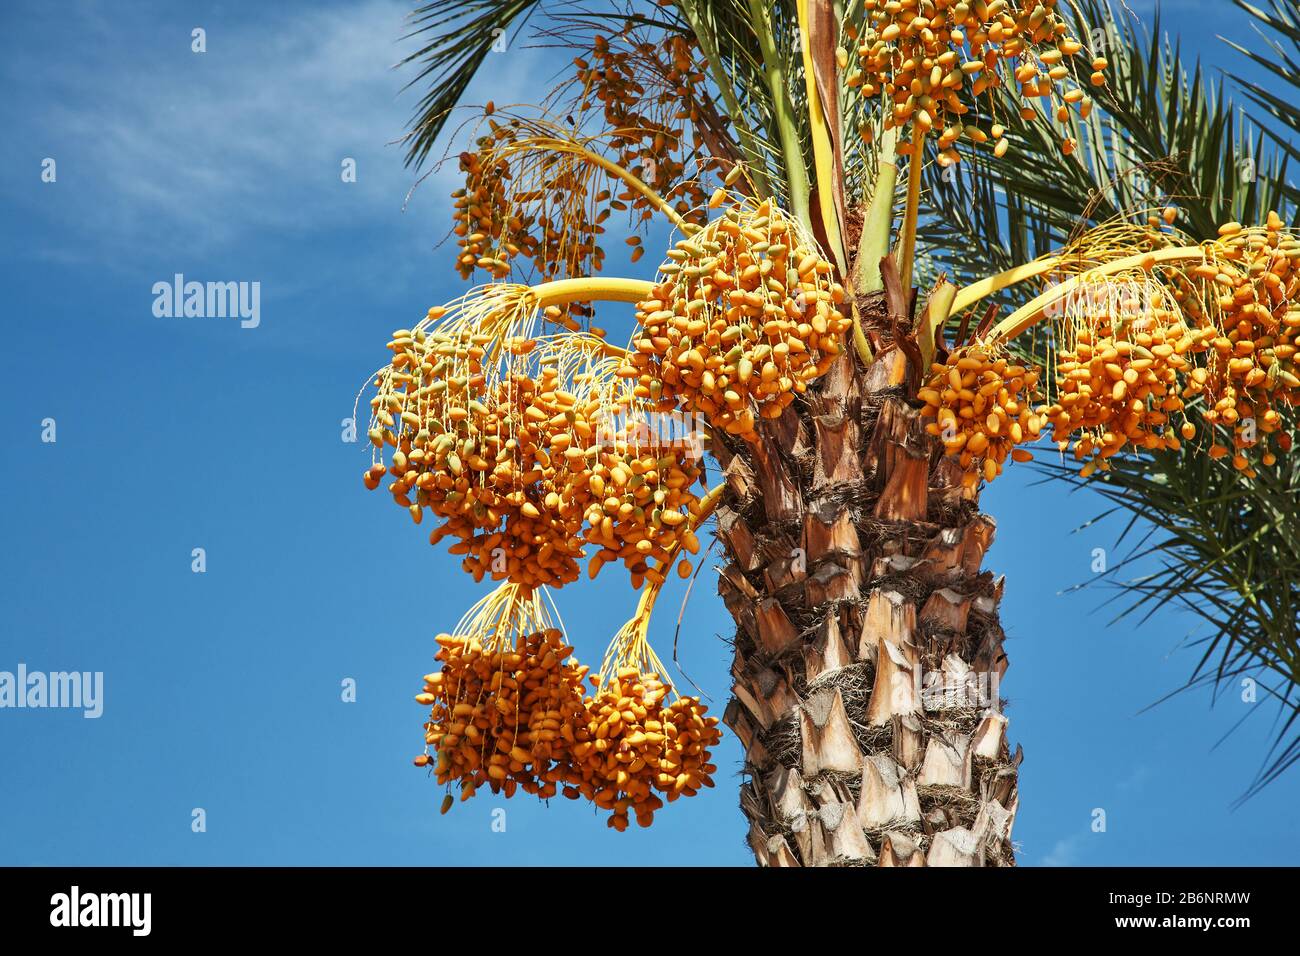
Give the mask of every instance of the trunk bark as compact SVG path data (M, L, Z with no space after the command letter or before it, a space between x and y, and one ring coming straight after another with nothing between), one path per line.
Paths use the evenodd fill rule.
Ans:
M740 804L750 823L748 841L759 865L1010 866L1015 864L1010 832L1018 805L1017 772L1022 750L1009 753L998 685L1007 665L998 613L1003 581L980 569L995 527L961 485L960 469L928 434L910 401L909 358L898 348L888 349L865 371L849 354L776 421L765 422L758 444L715 449L729 486L716 523L729 560L721 572L719 592L736 622L733 696L723 717L746 749ZM880 318L903 311L879 294L862 301L877 328L899 327Z

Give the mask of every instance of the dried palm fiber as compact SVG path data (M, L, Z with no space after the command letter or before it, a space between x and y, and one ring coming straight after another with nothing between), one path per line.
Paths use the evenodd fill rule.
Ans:
M844 348L844 335L852 321L838 310L846 297L829 264L800 226L769 201L738 200L699 232L677 242L659 271L659 281L652 296L638 304L636 331L619 374L634 383L633 394L662 408L677 408L702 413L712 427L752 441L759 417L774 418L827 369ZM724 197L720 189L711 202L720 205Z

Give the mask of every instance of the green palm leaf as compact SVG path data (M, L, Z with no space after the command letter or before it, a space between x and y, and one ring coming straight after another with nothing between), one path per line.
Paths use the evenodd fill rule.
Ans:
M1104 29L1109 85L1096 93L1097 107L1086 122L1075 118L1067 133L1049 117L1023 121L1016 108L1004 110L1013 152L1000 162L968 149L963 156L964 177L931 170L926 183L929 203L921 234L932 272L945 271L962 284L1058 249L1076 231L1137 210L1173 204L1179 206L1179 226L1193 235L1213 236L1220 222L1259 222L1270 208L1294 217L1296 192L1285 182L1289 160L1300 155L1284 136L1239 113L1223 83L1208 84L1199 63L1184 67L1178 43L1163 37L1158 13L1149 34L1106 0L1082 0L1080 14L1092 27ZM1249 480L1225 463L1194 452L1119 456L1108 474L1084 481L1072 467L1038 462L1048 476L1094 489L1113 505L1108 514L1130 516L1120 540L1142 528L1127 557L1100 579L1114 587L1120 620L1144 621L1161 608L1179 608L1200 623L1192 644L1200 655L1184 688L1207 686L1223 693L1250 677L1281 707L1278 736L1247 796L1300 760L1300 735L1292 735L1300 712L1297 622L1300 618L1300 541L1289 518L1300 504L1300 470L1291 458ZM1300 131L1300 110L1248 83L1245 91L1286 131ZM1276 1L1273 19L1237 0L1295 43L1300 40L1300 17ZM1293 62L1274 43L1274 73L1297 85ZM1006 307L1025 302L1029 290L1012 288L998 297ZM1071 156L1060 154L1061 135L1072 135L1080 145ZM1041 354L1043 341L1016 343L1025 352ZM1293 431L1297 415L1287 411L1284 428Z
M420 37L424 44L397 65L419 64L419 71L403 89L429 84L413 115L410 130L404 139L407 145L406 164L418 168L423 165L445 123L494 45L514 27L516 35L539 5L540 0L435 0L416 9L409 17L415 26L403 39Z

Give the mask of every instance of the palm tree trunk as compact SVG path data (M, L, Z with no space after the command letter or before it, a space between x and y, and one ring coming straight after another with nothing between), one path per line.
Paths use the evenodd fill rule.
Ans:
M1020 747L1010 756L997 688L1007 664L997 609L1003 581L979 569L995 528L962 486L960 470L927 433L910 402L909 361L900 349L888 349L866 370L848 356L776 421L765 422L758 444L715 449L729 486L718 514L718 534L728 554L718 588L736 623L733 695L723 718L746 748L740 804L750 823L748 841L760 866L874 865L1015 865L1010 834L1016 810ZM867 327L887 328L885 295L862 298Z

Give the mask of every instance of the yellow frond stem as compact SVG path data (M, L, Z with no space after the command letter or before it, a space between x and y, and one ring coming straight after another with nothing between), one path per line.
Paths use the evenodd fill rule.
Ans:
M1054 255L1017 266L994 276L982 279L963 288L958 292L952 304L950 314L962 313L973 304L989 296L1026 280L1037 277L1052 271L1062 262L1064 256Z
M529 295L536 307L542 309L551 306L560 306L576 302L609 301L636 303L649 298L655 289L655 284L651 281L611 277L578 277L547 282L530 287Z
M623 182L642 196L684 233L688 234L695 228L685 221L670 204L642 180L618 164L586 148L577 142L560 138L533 137L511 143L500 151L502 157L516 152L539 150L558 152L579 157Z
M1126 257L1076 275L1049 289L1015 312L993 329L986 341L992 343L1014 338L1028 329L1041 319L1045 310L1071 294L1083 284L1136 269L1148 269L1156 265L1206 259L1207 246L1194 246L1163 249Z

